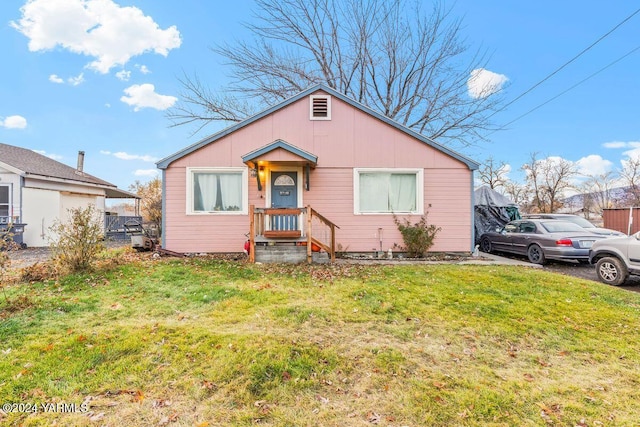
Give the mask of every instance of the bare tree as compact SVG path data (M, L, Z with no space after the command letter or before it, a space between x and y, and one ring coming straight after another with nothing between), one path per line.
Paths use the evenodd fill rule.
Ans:
M625 188L624 203L628 206L640 206L640 156L623 161L623 166L619 172L620 178Z
M583 184L581 190L583 194L583 207L585 211L585 216L588 220L591 211L601 218L604 209L613 207L616 202L613 197L613 190L617 181L617 177L614 172L610 171L605 173L596 175L586 175L587 179Z
M146 183L142 183L137 180L128 188L141 197L141 208L144 222L152 223L156 226L158 230L161 230L162 220L162 183L161 178L157 177Z
M503 187L508 180L506 174L509 172L510 168L506 163L502 161L498 164L492 157L488 157L478 171L480 181L487 185L492 189L495 189L499 187Z
M417 0L413 6L406 0L255 0L258 10L255 23L246 25L256 38L213 47L213 51L221 56L230 67L231 85L212 91L196 76L184 74L182 100L167 113L174 126L197 122L202 126L215 121L240 121L257 111L286 99L314 84L323 83L394 120L440 142L466 145L483 137L484 131L491 129L490 116L500 101L499 87L489 85L478 95L470 96L467 85L473 71L485 67L485 57L479 52L469 56L467 43L461 36L461 20L451 17L451 9L447 9L437 0L429 14L423 12Z
M525 208L531 203L530 194L530 189L525 185L520 184L509 180L504 183L503 188L504 194L510 198L515 204L521 207Z
M570 178L574 177L577 173L576 167L573 163L561 158L553 157L548 157L544 159L537 159L537 153L532 153L528 162L522 166L522 170L526 173L526 180L533 193L533 204L535 209L539 212L554 212L562 206L560 200L565 191L571 187Z

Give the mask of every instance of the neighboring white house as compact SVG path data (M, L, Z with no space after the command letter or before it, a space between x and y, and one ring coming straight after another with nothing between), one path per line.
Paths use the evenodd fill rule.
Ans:
M48 246L49 229L56 220L65 221L70 209L93 205L101 212L105 212L105 198L139 198L134 194L118 189L115 185L83 172L84 152L79 151L77 168L71 167L28 149L0 143L0 224L15 223L26 224L21 240L29 247Z

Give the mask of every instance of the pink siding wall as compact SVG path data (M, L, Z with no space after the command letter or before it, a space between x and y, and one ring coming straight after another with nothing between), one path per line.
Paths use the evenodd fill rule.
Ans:
M167 249L183 252L236 252L241 250L249 225L248 215L186 215L186 167L231 167L244 166L240 157L279 139L318 156L317 168L311 170L311 191L303 191L302 205L309 205L338 225L337 241L350 251L370 251L379 248L378 227L384 228L383 250L387 250L394 243L403 244L391 215L354 215L353 197L353 167L424 168L424 193L425 211L429 211L429 222L442 227L432 251L469 251L471 247L471 188L472 173L465 164L356 109L334 97L332 101L332 121L310 121L307 97L268 116L172 163L165 172L165 242ZM264 208L266 201L266 191L258 192L255 178L249 178L249 203ZM274 151L271 157L286 160L289 154Z

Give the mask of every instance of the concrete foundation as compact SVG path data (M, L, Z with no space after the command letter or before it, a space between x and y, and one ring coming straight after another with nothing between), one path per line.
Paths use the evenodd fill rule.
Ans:
M265 246L261 245L255 245L255 261L262 263L292 263L294 264L307 262L307 250L306 246L285 245L269 245ZM329 257L326 252L314 252L312 255L312 261L315 263L329 263Z

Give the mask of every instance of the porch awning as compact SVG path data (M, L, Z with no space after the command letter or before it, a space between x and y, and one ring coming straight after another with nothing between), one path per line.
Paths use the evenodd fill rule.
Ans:
M269 163L285 163L307 165L315 168L317 164L317 156L292 145L282 140L276 140L276 141L242 156L242 161L252 168L256 168L258 161Z
M118 198L137 199L141 199L141 197L133 193L113 187L113 188L109 187L105 187L105 194L106 198Z

